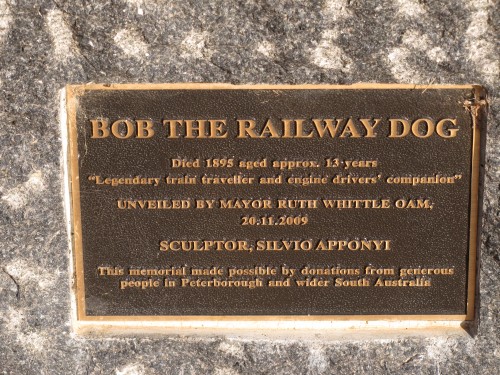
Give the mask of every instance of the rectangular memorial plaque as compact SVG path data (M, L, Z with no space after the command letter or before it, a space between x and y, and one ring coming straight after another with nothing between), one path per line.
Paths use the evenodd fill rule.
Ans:
M94 85L67 86L65 95L69 143L69 186L71 197L77 319L81 321L306 320L471 320L474 316L480 137L485 118L485 92L478 86L353 85L247 86L204 84Z

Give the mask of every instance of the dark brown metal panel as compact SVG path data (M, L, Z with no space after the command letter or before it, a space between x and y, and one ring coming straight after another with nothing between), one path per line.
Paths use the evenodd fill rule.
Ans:
M76 141L78 149L79 201L81 224L81 255L84 287L81 291L87 316L239 316L374 315L465 315L467 311L470 241L473 151L473 117L463 104L473 96L472 88L414 89L269 89L207 89L202 86L198 89L94 89L81 91L76 99ZM173 200L188 200L192 206L199 199L254 199L271 200L273 207L279 199L316 201L318 208L277 209L118 209L119 200ZM129 276L129 268L167 269L173 267L222 267L224 276L189 277L193 280L261 280L264 287L164 287L164 276ZM339 137L341 130L334 137L284 138L280 119L305 119L305 131L313 130L312 119L342 119L340 130L350 118L361 137ZM320 240L345 241L390 240L390 250L308 250L258 251L256 241L297 241L317 247ZM162 120L226 119L228 138L170 139ZM146 139L92 138L92 119L108 118L110 124L119 119L152 121L155 135ZM443 119L456 119L457 137L444 138L435 133L424 139L411 134L402 138L389 138L390 119L405 119L412 123L418 119L430 119L434 124ZM212 241L246 241L254 251L160 251L161 240ZM358 269L359 275L302 275L291 278L289 287L269 287L269 279L286 280L279 271L283 266L299 270L305 267L320 269ZM276 138L238 138L238 119L253 119L259 132L270 118L279 130ZM283 184L201 184L201 176L229 177L235 175L257 178L283 176ZM322 199L341 200L390 200L390 208L327 209L322 206ZM137 176L162 179L159 185L97 185L95 178ZM452 183L390 184L388 177L459 176ZM227 268L253 268L259 266L279 269L276 276L247 276L228 279ZM377 167L344 169L345 163L334 169L324 166L327 159L376 161ZM283 170L272 167L272 161L317 161L320 167ZM453 270L451 275L416 275L400 277L400 268ZM278 220L283 216L308 217L305 225L267 225L263 215ZM288 177L325 176L329 183L305 186L286 183ZM160 281L160 287L120 289L120 281L151 279ZM403 283L410 280L430 281L431 286L374 286L378 278ZM197 177L195 185L166 185L166 175L188 175ZM381 119L374 137L366 137L360 119ZM230 168L208 168L205 161L211 158L234 159L235 166ZM396 200L416 202L428 199L433 208L395 208ZM172 158L200 161L200 168L171 168ZM295 283L308 277L329 282L328 286L300 287ZM268 167L245 170L237 165L242 160L263 161ZM333 183L335 178L372 178L376 183ZM395 269L395 275L365 275L368 266L377 269ZM99 267L122 268L125 275L99 275ZM339 281L366 279L370 286L337 286ZM256 217L256 225L240 225L245 215ZM182 276L170 276L178 285Z

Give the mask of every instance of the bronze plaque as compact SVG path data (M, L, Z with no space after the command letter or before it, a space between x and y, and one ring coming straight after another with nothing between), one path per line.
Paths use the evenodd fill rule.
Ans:
M67 86L65 97L69 138L69 175L71 195L77 315L80 321L219 319L267 320L272 319L343 319L472 320L474 315L480 148L480 131L484 127L485 93L479 86L352 85L240 86L210 84L91 85Z

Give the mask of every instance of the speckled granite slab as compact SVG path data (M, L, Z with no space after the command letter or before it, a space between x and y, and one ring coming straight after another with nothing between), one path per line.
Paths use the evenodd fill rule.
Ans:
M6 374L249 374L286 373L321 374L342 373L373 374L460 374L469 373L496 374L500 366L499 331L500 214L499 209L500 147L498 86L500 82L498 41L499 14L493 1L458 2L447 0L438 3L412 0L368 1L185 1L131 0L71 2L60 0L0 0L0 156L0 372ZM160 336L85 337L72 334L71 319L68 235L64 216L61 162L62 141L59 126L59 90L66 84L93 82L208 82L285 84L379 82L427 84L474 83L484 85L489 92L490 111L487 136L480 280L479 320L471 336L447 335L424 335L405 337L349 335L338 340L289 334L256 338L237 338L233 335L197 336L168 335Z

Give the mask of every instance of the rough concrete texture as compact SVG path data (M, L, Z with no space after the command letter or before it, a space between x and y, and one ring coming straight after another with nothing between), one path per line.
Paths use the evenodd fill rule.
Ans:
M0 372L7 374L267 374L332 374L336 373L397 374L497 374L500 367L499 286L500 213L499 208L500 148L499 52L498 41L500 11L495 1L362 0L280 1L111 0L97 1L0 0L0 184ZM67 234L62 204L61 143L58 121L58 91L67 83L92 82L194 82L267 83L352 83L356 82L445 83L478 83L486 86L490 94L480 281L480 323L475 337L461 338L434 337L420 338L328 341L287 339L232 339L222 336L205 338L169 336L158 337L86 338L73 335L70 324L70 311Z

